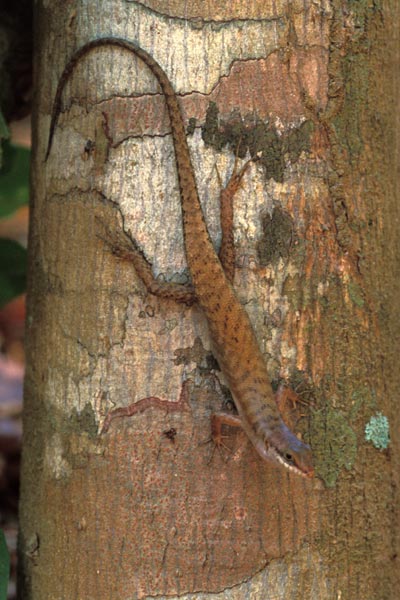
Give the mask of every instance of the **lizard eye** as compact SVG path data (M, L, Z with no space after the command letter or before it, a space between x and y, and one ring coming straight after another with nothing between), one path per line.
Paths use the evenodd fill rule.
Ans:
M294 464L293 455L291 453L287 452L284 455L285 460L289 463L292 464Z

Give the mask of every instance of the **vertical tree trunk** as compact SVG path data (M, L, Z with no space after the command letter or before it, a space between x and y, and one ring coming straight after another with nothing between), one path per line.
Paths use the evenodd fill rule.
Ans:
M30 238L30 278L20 546L20 600L170 597L257 598L390 600L396 591L398 540L398 412L394 404L398 388L398 235L399 201L396 185L398 126L394 117L398 94L399 10L396 1L242 2L169 2L161 14L158 3L70 2L47 11L42 5L37 11L35 146L32 173L33 197ZM227 429L229 453L221 455L209 444L211 412L219 410L227 397L225 383L212 358L206 324L198 307L185 308L149 295L131 265L115 258L99 234L99 219L114 229L124 226L152 262L155 274L185 280L180 206L169 124L163 99L153 74L139 60L117 48L98 48L79 62L63 94L63 108L48 161L44 163L51 109L59 76L72 53L92 38L111 35L135 41L162 64L180 98L199 189L210 234L219 244L218 199L220 184L230 177L238 148L257 158L235 198L236 288L251 317L273 381L283 380L301 393L302 405L282 407L286 419L313 447L318 478L308 481L261 461L243 433ZM113 421L107 434L99 433L108 411L154 397L145 412ZM175 402L175 410L162 410L164 401Z

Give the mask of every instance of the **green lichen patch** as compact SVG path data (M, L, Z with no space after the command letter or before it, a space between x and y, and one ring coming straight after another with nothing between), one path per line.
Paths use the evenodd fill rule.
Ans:
M265 176L267 180L271 178L278 182L284 182L285 156L293 163L297 161L303 151L307 152L310 147L310 138L315 125L310 121L305 121L299 127L293 128L281 135L267 122L254 122L254 116L245 119L238 113L233 114L229 120L224 120L219 117L218 107L214 102L210 102L206 115L206 119L202 129L202 135L204 143L211 146L219 151L227 145L239 158L244 158L248 151L252 158L257 160L264 168Z
M364 148L364 140L362 124L360 119L365 112L366 99L371 97L370 82L371 78L370 67L371 37L365 33L371 30L373 21L379 22L381 18L382 3L378 0L372 2L368 0L350 0L349 5L353 26L351 38L348 45L348 50L342 60L337 63L340 67L341 73L337 73L336 77L342 77L345 83L343 107L340 114L334 120L334 124L338 137L346 150L348 161L348 165L355 164ZM373 106L373 115L380 128L384 127L377 113L377 107Z
M380 450L386 450L390 442L389 431L389 423L387 417L382 414L379 411L376 415L372 416L368 422L365 427L365 437L366 441L371 442L374 446L376 448Z
M93 407L88 401L82 411L78 413L75 407L72 411L71 416L69 420L69 424L74 432L84 432L88 434L90 438L94 439L97 438L98 433L98 429L96 421L95 414Z
M189 120L188 125L186 131L188 136L189 135L193 135L195 131L196 125L196 119L193 117L192 116Z
M310 434L310 442L313 448L317 475L322 479L327 487L333 487L342 469L350 470L354 463L357 451L357 443L356 434L350 426L347 418L342 412L332 407L319 410L312 411L311 415Z
M181 348L176 349L174 353L175 356L174 361L174 365L183 365L187 366L191 363L202 364L205 360L208 353L205 349L203 345L202 341L200 337L196 337L192 346Z
M314 130L314 122L310 121L305 121L297 128L290 130L283 140L283 146L284 152L288 154L291 163L295 163L299 158L301 153L309 151L310 145L310 138Z
M376 398L376 391L373 389L371 389L367 386L361 386L360 388L356 388L351 394L351 408L349 414L349 420L350 422L357 418L361 409L361 408L365 407L371 410L375 409L377 401Z
M263 234L257 245L257 251L260 264L264 266L277 261L280 258L287 259L293 244L294 228L293 221L290 215L278 207L275 207L271 216L267 212L262 218L262 226Z
M363 307L365 303L363 291L360 286L352 282L351 281L348 285L348 290L349 296L351 300L354 304L360 308L362 308Z

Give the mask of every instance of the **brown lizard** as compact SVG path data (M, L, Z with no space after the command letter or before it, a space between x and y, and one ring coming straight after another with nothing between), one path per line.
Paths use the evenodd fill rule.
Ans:
M164 95L168 110L175 153L181 201L186 259L191 276L192 288L177 295L177 300L189 303L196 300L204 313L208 323L213 350L231 391L239 415L219 414L213 417L212 428L215 435L220 437L221 422L235 426L240 424L262 458L280 463L291 471L311 478L314 473L312 454L309 446L295 436L283 421L278 410L264 360L248 315L236 296L232 284L234 264L233 241L230 233L232 222L231 206L233 197L249 164L245 165L239 172L235 169L227 186L221 193L223 242L219 257L216 253L208 233L200 202L181 111L176 94L165 72L151 55L134 43L120 38L107 37L91 41L76 51L65 68L59 82L53 107L46 160L50 152L61 104L62 91L78 60L94 48L102 46L116 46L130 51L144 62L156 77ZM175 297L174 284L165 286L154 280L150 266L135 246L129 251L120 250L120 255L131 258L137 270L150 292L166 297Z

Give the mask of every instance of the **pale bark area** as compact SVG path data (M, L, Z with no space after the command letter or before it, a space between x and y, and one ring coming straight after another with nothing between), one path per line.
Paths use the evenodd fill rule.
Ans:
M399 417L391 403L398 380L390 362L399 328L391 313L396 306L394 278L399 249L394 233L398 217L392 174L396 159L391 112L395 96L389 80L398 66L398 45L388 33L390 21L399 24L393 1L384 12L361 3L319 2L166 2L129 3L107 0L39 9L37 20L35 151L32 180L34 196L31 224L31 269L24 457L21 506L21 600L170 597L239 599L388 599L393 597L397 537L394 510L397 494L395 438L388 451L379 451L364 439L365 424L379 412L388 417L393 437ZM187 308L149 296L130 265L117 260L98 236L97 216L115 227L123 225L153 263L155 273L178 280L186 279L177 179L168 120L154 76L135 58L114 48L98 49L80 63L64 92L63 109L48 162L44 164L50 112L58 79L70 55L88 40L111 35L136 41L161 63L180 97L186 121L197 119L188 138L209 231L217 245L219 176L226 183L235 162L235 147L244 136L253 133L250 151L275 141L270 155L252 166L235 201L236 272L235 287L249 310L273 380L283 379L303 392L306 405L287 411L287 418L313 444L318 478L309 483L259 459L242 432L229 431L227 443L234 451L223 460L209 443L211 411L222 408L225 381L211 359L206 323L197 307ZM141 415L114 421L106 436L99 433L107 411L149 397L182 402L182 411L167 413L154 406ZM210 101L217 105L218 121L210 119ZM230 147L217 139L232 130ZM389 163L386 147L394 148Z

